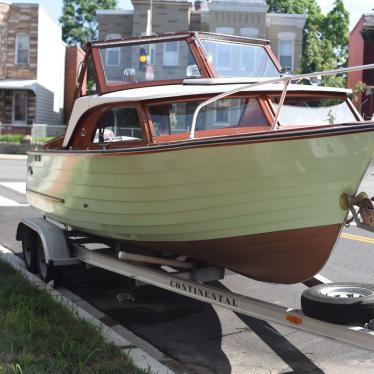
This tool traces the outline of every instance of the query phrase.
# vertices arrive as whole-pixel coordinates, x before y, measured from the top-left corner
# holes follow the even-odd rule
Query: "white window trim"
[[[120,47],[116,47],[118,48],[110,48],[106,49],[105,60],[106,67],[107,66],[112,66],[112,67],[121,65],[120,64]],[[112,52],[117,52],[117,60],[115,64],[110,64],[109,61],[109,50]],[[106,40],[120,39],[121,37],[121,35],[112,33],[107,35]]]
[[[12,123],[16,125],[18,124],[19,125],[27,124],[28,116],[28,95],[27,91],[20,91],[16,90],[18,91],[13,91],[12,100]],[[16,121],[15,118],[15,98],[16,94],[25,94],[26,96],[26,112],[25,110],[26,116],[25,121]]]
[[[291,47],[292,52],[291,53],[291,70],[295,69],[294,68],[295,54],[295,43],[296,33],[290,32],[281,32],[279,33],[278,34],[278,59],[280,62],[281,50],[281,43],[287,41],[291,42],[292,46]]]
[[[180,47],[180,43],[178,41],[174,41],[174,43],[176,43],[177,48],[176,53],[175,51],[177,57],[176,62],[175,64],[166,64],[165,60],[165,55],[166,55],[168,51],[166,50],[167,44],[169,42],[165,42],[163,46],[163,66],[168,66],[172,67],[175,66],[179,66],[179,59]]]
[[[20,65],[22,65],[29,64],[30,58],[30,35],[27,33],[19,33],[16,35],[15,46],[15,64]],[[18,62],[18,41],[20,36],[26,36],[28,37],[27,56],[27,62]]]

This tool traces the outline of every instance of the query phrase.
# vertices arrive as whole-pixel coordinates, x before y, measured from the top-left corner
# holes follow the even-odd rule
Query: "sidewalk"
[[[11,154],[0,154],[0,159],[7,160],[25,160],[27,159],[27,155]]]

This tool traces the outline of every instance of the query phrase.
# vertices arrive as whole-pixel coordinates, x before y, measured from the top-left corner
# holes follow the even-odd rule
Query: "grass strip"
[[[2,134],[4,135],[0,135],[0,140],[1,142],[20,143],[24,140],[25,135],[11,134]],[[35,137],[31,139],[33,143],[44,143],[54,138],[55,137]]]
[[[90,322],[81,320],[77,313],[55,301],[45,290],[38,289],[31,284],[8,264],[0,259],[0,374],[10,374],[77,373],[114,373],[139,374],[147,372],[135,367],[132,363],[115,345],[106,343],[100,331],[100,327]]]

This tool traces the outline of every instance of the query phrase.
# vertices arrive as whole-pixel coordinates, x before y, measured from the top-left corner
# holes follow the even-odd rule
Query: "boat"
[[[320,271],[331,254],[348,213],[348,207],[341,203],[342,196],[354,196],[374,153],[374,121],[364,121],[349,99],[350,90],[315,85],[313,78],[337,71],[295,76],[284,74],[267,41],[263,40],[199,32],[186,32],[89,43],[79,76],[73,110],[65,133],[28,154],[27,193],[28,203],[50,219],[66,225],[72,230],[118,241],[130,251],[172,258],[184,258],[225,268],[259,281],[288,284],[305,281]],[[94,71],[90,84],[97,92],[86,95],[82,89],[86,73]]]

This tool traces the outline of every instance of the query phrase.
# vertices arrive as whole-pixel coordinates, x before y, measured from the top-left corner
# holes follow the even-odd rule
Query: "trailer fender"
[[[29,218],[25,219],[22,219],[17,228],[16,238],[19,242],[21,240],[26,230],[30,229],[39,236],[44,248],[46,262],[55,266],[62,266],[79,264],[80,262],[75,258],[71,257],[70,251],[64,231],[55,225],[47,221],[43,218]]]

